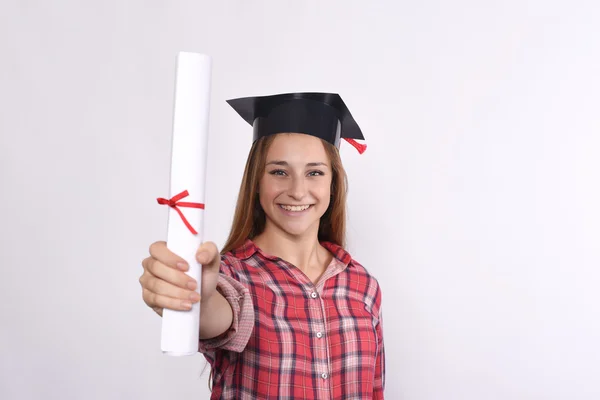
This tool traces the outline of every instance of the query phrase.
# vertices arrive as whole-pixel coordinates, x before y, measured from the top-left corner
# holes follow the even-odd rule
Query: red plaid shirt
[[[213,366],[213,390],[211,399],[345,399],[383,399],[385,365],[381,311],[381,292],[377,281],[341,247],[330,243],[321,243],[335,256],[316,285],[298,269],[282,259],[265,254],[248,239],[244,245],[222,257],[221,272],[218,289],[232,305],[234,317],[231,328],[220,337],[200,341],[199,350]]]

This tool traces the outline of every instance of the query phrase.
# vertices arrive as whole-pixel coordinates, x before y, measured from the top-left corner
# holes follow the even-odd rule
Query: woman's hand
[[[182,310],[190,310],[193,303],[199,302],[201,298],[197,291],[197,282],[185,273],[189,268],[185,260],[169,250],[164,241],[157,241],[150,246],[150,256],[142,261],[144,271],[139,280],[142,287],[142,295],[144,302],[158,314],[162,316],[163,309]],[[203,265],[202,272],[202,284],[201,293],[203,302],[207,302],[215,293],[219,274],[220,255],[215,244],[211,242],[201,244],[196,254],[197,261]]]

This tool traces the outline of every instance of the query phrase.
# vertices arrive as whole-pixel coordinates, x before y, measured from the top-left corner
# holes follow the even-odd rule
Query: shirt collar
[[[247,239],[242,245],[231,252],[234,257],[245,260],[251,257],[257,253],[263,257],[272,260],[278,259],[277,257],[267,254],[257,247],[251,239]],[[321,245],[331,252],[335,258],[339,261],[346,267],[350,265],[352,260],[351,255],[342,247],[332,242],[322,241]]]

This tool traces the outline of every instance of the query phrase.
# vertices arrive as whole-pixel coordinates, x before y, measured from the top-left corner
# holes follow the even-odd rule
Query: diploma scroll
[[[168,220],[167,245],[169,250],[186,260],[190,268],[186,273],[198,283],[196,291],[200,294],[201,280],[201,266],[195,259],[196,252],[203,240],[205,189],[211,82],[211,57],[199,53],[179,52],[177,59],[173,120],[171,167],[170,176],[170,199],[158,199],[160,204],[169,205]],[[190,311],[164,310],[162,318],[161,347],[164,354],[175,356],[193,355],[198,352],[200,309],[199,303],[195,303]]]

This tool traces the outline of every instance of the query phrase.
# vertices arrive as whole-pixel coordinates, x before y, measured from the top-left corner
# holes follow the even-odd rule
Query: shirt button
[[[318,298],[316,297],[318,296],[316,292],[312,292],[310,296],[314,299],[314,298]]]
[[[322,373],[321,377],[323,378],[321,379],[326,379],[328,378],[328,374],[326,373]]]
[[[322,338],[323,335],[322,332],[317,332],[316,334],[317,338]]]

